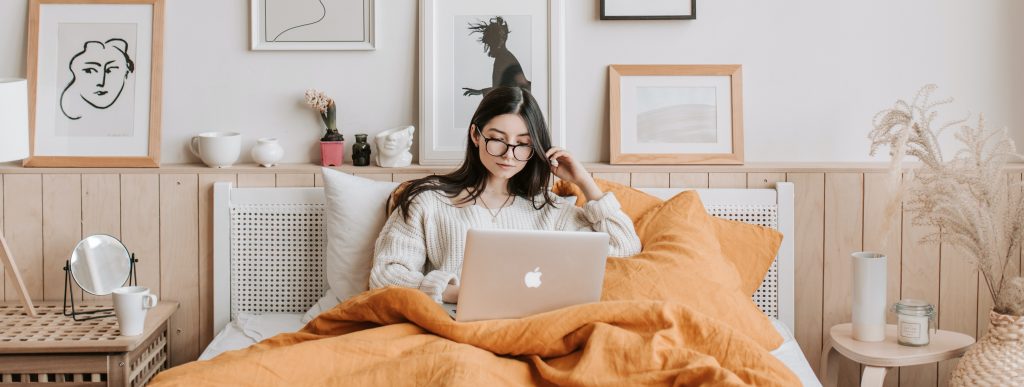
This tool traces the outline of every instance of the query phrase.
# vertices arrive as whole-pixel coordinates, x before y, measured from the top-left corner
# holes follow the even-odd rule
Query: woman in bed
[[[408,182],[394,197],[393,210],[376,242],[369,284],[374,289],[392,285],[420,289],[438,302],[457,302],[466,233],[469,228],[581,231],[588,230],[609,233],[609,256],[626,257],[640,253],[641,245],[630,218],[622,211],[614,194],[602,192],[581,163],[565,150],[551,145],[545,121],[537,102],[529,92],[518,87],[498,87],[486,94],[470,121],[465,159],[458,169],[446,175],[433,175]],[[551,173],[581,188],[588,201],[582,208],[548,191]],[[506,245],[494,248],[521,248],[525,253],[530,246],[517,246],[513,239]]]

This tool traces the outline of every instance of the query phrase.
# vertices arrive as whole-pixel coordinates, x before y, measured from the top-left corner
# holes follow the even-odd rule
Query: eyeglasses
[[[520,144],[518,145],[505,143],[504,141],[498,139],[488,138],[484,136],[478,126],[477,128],[478,132],[485,142],[485,148],[488,154],[497,157],[503,157],[511,147],[514,158],[519,161],[528,161],[533,155],[533,149],[531,144]]]

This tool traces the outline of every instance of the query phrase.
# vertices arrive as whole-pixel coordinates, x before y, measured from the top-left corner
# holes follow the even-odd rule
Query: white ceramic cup
[[[207,166],[218,168],[222,168],[229,167],[238,160],[241,149],[241,137],[240,133],[232,132],[207,132],[196,135],[191,139],[190,148],[193,154],[201,159]]]
[[[115,312],[121,334],[121,336],[136,336],[143,333],[144,326],[147,310],[156,306],[158,301],[157,296],[150,293],[149,289],[145,287],[135,286],[116,288],[112,293]]]

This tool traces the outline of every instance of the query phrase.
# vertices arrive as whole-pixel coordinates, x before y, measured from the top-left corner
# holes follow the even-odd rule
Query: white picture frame
[[[32,0],[29,5],[27,68],[29,84],[30,128],[31,155],[22,162],[27,167],[158,167],[160,162],[160,145],[164,0]]]
[[[250,0],[250,50],[376,50],[377,0]]]
[[[614,164],[744,164],[742,90],[742,74],[740,65],[609,65],[609,91],[610,161]]]
[[[550,133],[552,145],[565,146],[564,133],[564,0],[525,0],[513,2],[485,2],[473,0],[420,0],[420,109],[419,164],[424,165],[455,165],[464,160],[467,132],[472,114],[482,95],[464,96],[464,89],[481,89],[494,86],[491,77],[494,59],[488,57],[482,42],[483,33],[474,33],[470,26],[500,23],[508,27],[507,46],[522,65],[524,75],[529,79],[531,91],[543,110]]]

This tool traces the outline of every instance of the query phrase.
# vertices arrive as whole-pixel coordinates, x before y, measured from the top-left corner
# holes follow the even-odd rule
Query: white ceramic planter
[[[251,149],[251,155],[254,161],[264,167],[271,167],[275,165],[283,158],[284,150],[278,142],[277,138],[261,138],[257,140],[257,144]]]

